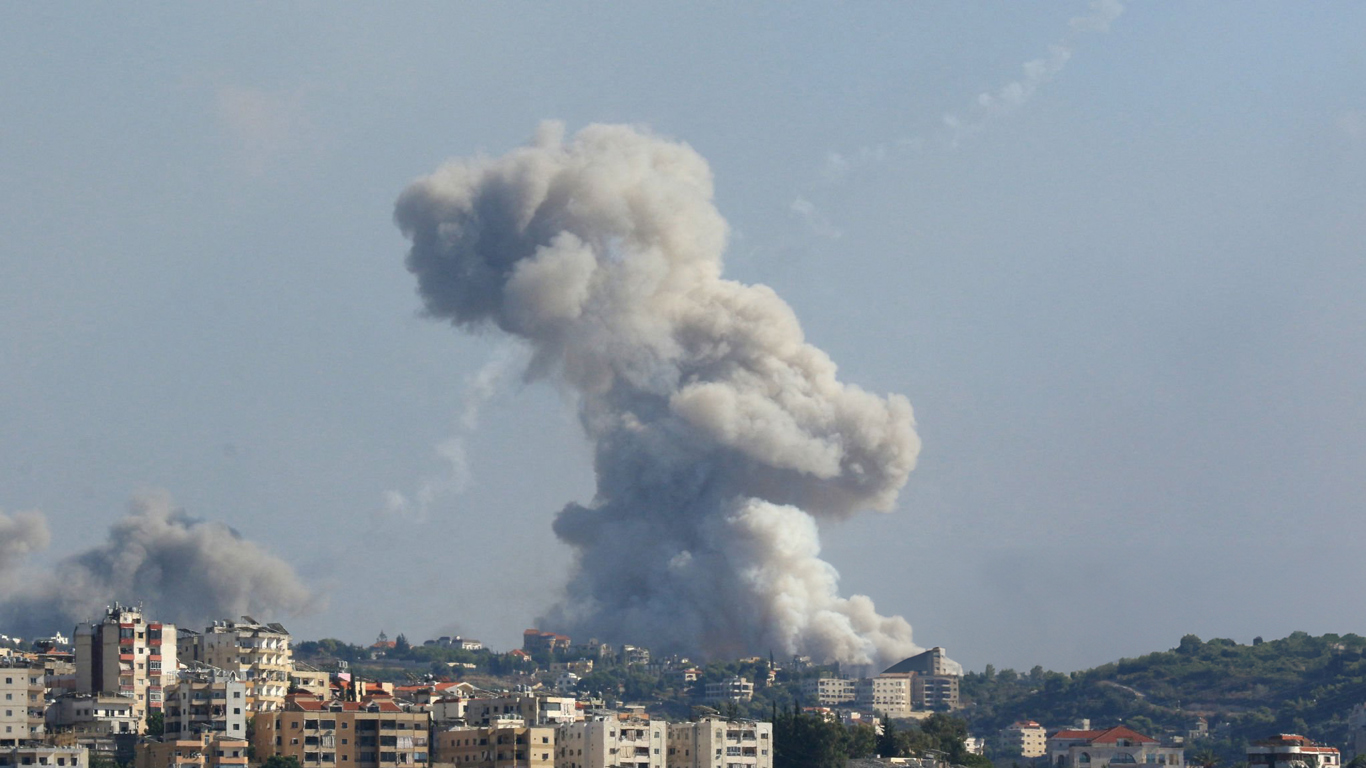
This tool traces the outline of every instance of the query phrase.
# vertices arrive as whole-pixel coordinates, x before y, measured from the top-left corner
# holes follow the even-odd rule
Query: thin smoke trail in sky
[[[993,90],[980,93],[966,110],[944,114],[942,121],[942,132],[929,137],[906,136],[893,141],[864,146],[849,152],[830,152],[823,161],[818,181],[799,194],[789,206],[790,213],[801,220],[810,233],[822,238],[837,239],[843,233],[811,199],[815,188],[841,182],[851,174],[866,167],[880,165],[897,156],[922,152],[930,146],[941,145],[951,149],[957,148],[967,138],[983,131],[993,122],[1024,106],[1039,89],[1063,71],[1072,57],[1077,39],[1084,35],[1107,33],[1125,8],[1119,0],[1094,0],[1089,4],[1088,13],[1070,18],[1063,38],[1049,46],[1045,54],[1023,63],[1019,77]]]
[[[401,517],[420,522],[427,520],[434,506],[440,502],[465,493],[473,479],[468,458],[467,440],[477,430],[483,409],[496,393],[502,380],[515,362],[512,348],[504,347],[498,351],[475,373],[467,379],[455,432],[434,447],[434,452],[440,462],[440,470],[423,477],[411,497],[397,490],[390,490],[385,493],[383,515]]]

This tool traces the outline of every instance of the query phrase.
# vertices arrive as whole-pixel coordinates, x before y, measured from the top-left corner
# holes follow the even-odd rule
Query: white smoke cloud
[[[880,617],[867,597],[839,597],[835,569],[820,559],[815,517],[838,519],[865,508],[890,509],[920,450],[909,403],[899,395],[881,397],[839,381],[827,354],[807,343],[793,311],[771,289],[721,278],[728,227],[712,203],[712,172],[691,148],[627,126],[590,125],[565,142],[562,125],[547,122],[532,145],[499,157],[454,161],[410,185],[396,203],[395,220],[412,245],[407,258],[429,315],[471,330],[492,326],[529,342],[533,351],[528,375],[555,377],[578,392],[581,423],[594,445],[598,487],[591,505],[568,504],[555,520],[555,533],[577,550],[577,566],[563,599],[546,620],[555,629],[694,653],[777,652],[856,662],[890,659],[916,651],[909,624],[898,617]]]
[[[220,523],[194,519],[183,513],[165,491],[153,491],[134,498],[129,513],[112,525],[106,542],[61,560],[50,570],[26,572],[21,582],[9,585],[0,602],[0,614],[8,631],[31,634],[70,629],[77,622],[97,617],[109,603],[141,601],[159,619],[191,627],[214,619],[244,615],[274,618],[298,615],[318,607],[320,598],[303,585],[287,563]],[[24,555],[48,544],[47,527],[41,513],[30,513],[17,525],[18,515],[0,520],[0,553]]]

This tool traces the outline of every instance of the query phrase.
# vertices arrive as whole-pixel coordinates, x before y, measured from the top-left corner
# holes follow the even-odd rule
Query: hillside
[[[1347,714],[1355,703],[1366,702],[1366,638],[1351,634],[1314,637],[1299,631],[1283,639],[1244,645],[1225,639],[1202,641],[1194,635],[1184,636],[1176,648],[1068,674],[1045,671],[1038,667],[1025,674],[989,667],[982,673],[968,673],[961,684],[973,733],[990,734],[1018,719],[1034,719],[1050,729],[1070,724],[1082,717],[1098,725],[1125,724],[1155,736],[1164,731],[1186,732],[1201,715],[1208,720],[1211,737],[1188,745],[1193,750],[1211,749],[1228,765],[1241,761],[1246,742],[1276,732],[1297,732],[1331,745],[1344,746]]]

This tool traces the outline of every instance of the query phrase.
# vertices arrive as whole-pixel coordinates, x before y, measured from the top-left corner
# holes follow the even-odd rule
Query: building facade
[[[174,625],[146,620],[140,607],[133,607],[116,604],[107,609],[105,617],[99,622],[86,622],[77,626],[75,636],[76,692],[86,694],[111,693],[131,698],[139,720],[145,720],[147,712],[162,709],[165,687],[175,682],[177,667],[177,639]]]
[[[738,676],[733,676],[727,679],[717,682],[713,682],[705,684],[705,700],[713,703],[736,702],[747,702],[752,700],[754,693],[754,684],[746,678]]]
[[[9,768],[16,766],[47,766],[51,768],[88,768],[88,751],[81,747],[66,747],[37,744],[0,749],[0,767]]]
[[[193,738],[152,740],[139,742],[135,751],[134,768],[248,768],[248,742],[244,739],[208,733]]]
[[[458,768],[554,768],[556,757],[556,729],[548,726],[529,726],[517,718],[507,718],[490,727],[456,728],[435,732],[433,749],[433,761],[443,765],[452,765]]]
[[[584,721],[565,724],[558,727],[556,738],[555,768],[666,768],[667,727],[665,723],[634,714],[596,715]]]
[[[390,701],[339,701],[325,702],[312,697],[290,695],[281,711],[257,713],[254,717],[253,743],[257,761],[263,761],[272,755],[295,756],[305,768],[396,768],[407,765],[421,768],[430,764],[429,730],[430,714],[425,711],[406,711]]]
[[[802,684],[802,697],[805,704],[813,706],[831,707],[853,702],[857,696],[857,681],[843,678],[821,678],[804,680]]]
[[[46,708],[44,675],[42,667],[28,667],[23,660],[16,657],[8,657],[2,660],[5,665],[0,667],[0,747],[14,747],[26,740],[43,738],[45,730],[45,712]]]
[[[233,673],[203,665],[197,665],[180,672],[177,682],[166,689],[164,713],[164,738],[171,740],[185,740],[199,737],[204,734],[216,734],[245,740],[247,733],[247,686]]]
[[[668,725],[668,744],[666,757],[669,768],[772,768],[773,758],[772,724],[763,722],[729,720],[709,718],[694,722],[674,723]]]
[[[289,689],[290,677],[293,667],[290,633],[279,623],[262,624],[244,616],[241,622],[217,621],[199,636],[200,658],[205,664],[234,673],[247,687],[247,708],[249,712],[267,712],[281,709]]]
[[[143,731],[143,723],[137,716],[131,699],[113,694],[69,694],[54,699],[47,708],[46,723],[48,733],[68,733],[80,736],[106,736],[118,734],[137,734]]]
[[[572,722],[580,719],[574,697],[564,697],[523,694],[509,696],[485,698],[471,698],[463,702],[464,718],[467,724],[473,726],[491,726],[501,717],[511,715],[517,717],[532,725],[555,725]]]

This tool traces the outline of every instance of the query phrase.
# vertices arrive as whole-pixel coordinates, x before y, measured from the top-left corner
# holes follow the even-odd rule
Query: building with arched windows
[[[1060,730],[1051,735],[1046,744],[1051,768],[1104,768],[1108,766],[1129,766],[1151,768],[1158,766],[1184,768],[1183,752],[1180,748],[1163,746],[1159,741],[1125,727],[1121,726],[1100,730]]]

